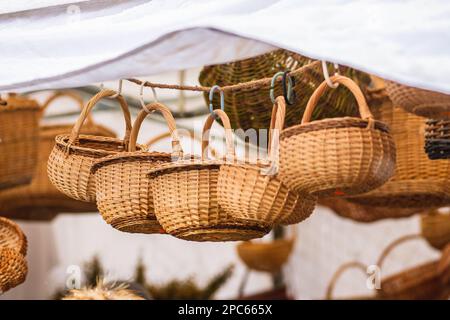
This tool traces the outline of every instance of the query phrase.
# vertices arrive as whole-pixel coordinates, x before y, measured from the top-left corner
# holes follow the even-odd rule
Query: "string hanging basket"
[[[269,162],[258,158],[256,163],[251,163],[247,161],[239,161],[223,164],[220,169],[218,181],[218,193],[220,206],[231,215],[237,218],[249,219],[272,225],[277,224],[294,224],[302,221],[310,216],[314,209],[317,198],[304,192],[297,193],[285,186],[276,175],[274,157],[277,144],[273,142],[275,134],[270,134],[269,139]],[[284,122],[285,102],[283,97],[277,97],[273,110],[270,131],[277,130],[276,134],[279,134],[279,128],[275,127],[277,122],[278,126]]]
[[[215,160],[207,159],[205,155],[209,144],[207,140],[202,141],[202,158],[183,159],[173,162],[159,165],[150,171],[149,175],[153,196],[156,217],[167,233],[182,239],[194,241],[226,241],[247,240],[261,237],[270,231],[270,226],[257,221],[238,219],[233,218],[218,205],[217,183],[220,167],[224,164],[224,160]],[[234,158],[233,138],[228,118],[222,110],[215,110],[208,116],[203,129],[203,137],[206,137],[205,133],[209,131],[216,114],[224,124],[228,154]]]
[[[424,151],[424,139],[425,119],[407,112],[388,101],[377,109],[377,118],[389,125],[397,147],[397,157],[395,175],[384,185],[368,193],[348,198],[350,201],[366,205],[399,208],[433,208],[445,206],[450,204],[450,186],[449,182],[450,172],[450,162],[446,160],[429,160]]]
[[[30,185],[14,188],[0,193],[0,210],[4,216],[15,219],[48,221],[53,219],[59,212],[72,213],[90,212],[97,211],[96,204],[77,201],[65,195],[56,189],[50,181],[47,172],[47,161],[55,143],[55,137],[60,134],[70,133],[73,125],[58,124],[56,125],[41,125],[39,131],[38,154],[37,164],[33,178]],[[85,125],[81,130],[82,134],[105,136],[114,137],[114,133],[105,127],[94,123],[89,115]],[[54,101],[62,97],[67,97],[73,99],[83,109],[83,100],[79,95],[71,91],[57,91],[48,98],[41,107],[42,114]]]
[[[38,130],[40,111],[38,103],[34,100],[28,98],[10,94],[6,100],[0,100],[0,190],[6,189],[22,185],[29,184],[32,178],[37,161],[38,139]]]
[[[47,170],[49,178],[53,185],[61,192],[74,199],[89,202],[95,203],[95,179],[91,172],[91,168],[95,160],[103,157],[121,152],[126,151],[132,126],[130,113],[125,99],[119,94],[112,90],[102,90],[89,100],[82,111],[80,116],[77,121],[70,134],[64,134],[56,136],[56,143],[49,157]],[[108,97],[114,97],[119,103],[124,115],[126,127],[125,136],[123,140],[111,137],[88,135],[80,135],[80,131],[84,123],[90,112],[99,100]],[[137,146],[137,150],[146,149],[144,146]]]
[[[422,117],[440,119],[449,118],[450,114],[450,95],[428,90],[407,86],[391,81],[386,81],[386,91],[390,98],[396,106],[401,106],[406,111]]]
[[[361,118],[347,117],[319,120],[310,122],[311,115],[318,102],[328,85],[325,81],[315,90],[308,103],[300,125],[296,125],[283,130],[280,135],[280,169],[279,174],[282,182],[292,189],[322,196],[345,196],[363,193],[381,186],[394,174],[396,154],[394,141],[386,124],[373,118],[361,91],[355,82],[348,78],[339,75],[331,77],[331,81],[347,87],[354,95],[358,103]]]
[[[128,152],[123,152],[96,160],[92,168],[92,172],[95,176],[97,196],[97,205],[104,220],[118,230],[133,233],[165,233],[154,214],[153,196],[150,187],[150,181],[146,177],[149,171],[158,164],[171,162],[182,155],[182,151],[177,132],[175,121],[170,111],[166,106],[156,102],[148,105],[138,115],[135,121],[131,132]],[[172,137],[172,153],[158,152],[136,151],[136,144],[137,136],[143,121],[150,112],[160,111],[166,120]]]
[[[430,119],[426,121],[425,134],[425,151],[427,154],[429,159],[433,160],[438,159],[450,159],[450,120],[438,120]]]
[[[229,115],[232,128],[253,129],[264,129],[269,127],[270,121],[270,114],[273,104],[269,96],[270,85],[272,76],[280,71],[291,70],[290,74],[295,82],[294,91],[297,98],[293,104],[287,109],[286,120],[286,126],[296,125],[297,118],[304,110],[309,97],[312,93],[323,80],[323,73],[320,61],[314,61],[308,58],[286,50],[281,49],[251,58],[230,63],[208,66],[204,67],[199,76],[199,83],[205,86],[234,86],[231,90],[227,92],[225,99],[225,111]],[[326,94],[313,114],[313,119],[344,116],[345,115],[357,115],[357,105],[352,96],[341,87],[335,91],[331,91]],[[355,79],[364,89],[370,82],[370,77],[366,74],[350,68],[340,67],[339,73]],[[275,87],[275,96],[282,95],[281,85]],[[215,106],[220,102],[216,96],[213,101]],[[208,94],[204,93],[204,99],[209,103]]]
[[[429,213],[421,215],[421,231],[422,235],[429,244],[433,247],[441,251],[446,245],[450,243],[450,214],[445,214],[441,213],[436,210],[434,210]]]

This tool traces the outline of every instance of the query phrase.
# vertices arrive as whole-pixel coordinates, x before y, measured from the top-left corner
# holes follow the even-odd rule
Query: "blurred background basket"
[[[421,215],[421,231],[422,235],[431,246],[441,251],[446,245],[450,243],[450,214],[446,213],[441,213],[437,210],[434,210],[426,214]]]

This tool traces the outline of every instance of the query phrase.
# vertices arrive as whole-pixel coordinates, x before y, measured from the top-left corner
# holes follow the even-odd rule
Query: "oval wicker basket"
[[[386,91],[390,98],[396,106],[401,106],[406,111],[423,117],[436,119],[449,118],[450,116],[450,95],[428,90],[408,86],[390,81],[386,81]]]
[[[22,185],[29,184],[33,175],[37,161],[38,145],[38,131],[40,112],[39,106],[37,102],[28,98],[14,95],[10,95],[6,100],[0,100],[0,190],[6,189]]]
[[[0,193],[0,211],[6,217],[22,220],[31,220],[48,221],[53,219],[60,212],[69,213],[96,212],[97,208],[95,204],[78,201],[70,198],[56,189],[50,181],[47,172],[47,161],[55,143],[55,137],[60,134],[70,133],[73,125],[56,124],[58,125],[41,125],[39,134],[38,151],[38,160],[34,175],[30,185],[14,188]],[[116,135],[112,131],[103,126],[94,123],[90,116],[88,117],[85,125],[81,130],[82,134],[114,137]],[[48,98],[41,107],[42,113],[56,100],[62,97],[67,97],[73,99],[83,109],[83,100],[77,93],[70,91],[57,91]]]
[[[261,237],[270,231],[270,226],[256,221],[235,219],[226,213],[218,204],[217,185],[220,166],[224,163],[224,160],[212,160],[206,159],[208,141],[202,140],[202,159],[191,158],[160,165],[150,171],[149,176],[152,190],[156,216],[166,232],[181,239],[196,241],[226,241],[247,240]],[[214,110],[214,114],[219,116],[225,127],[226,138],[228,154],[234,156],[233,137],[228,118],[222,110]],[[206,135],[214,121],[215,116],[211,113],[204,124],[203,133],[203,140]]]
[[[220,206],[232,216],[241,219],[248,219],[272,225],[277,224],[293,224],[298,223],[309,217],[313,213],[317,198],[304,192],[300,193],[295,192],[286,187],[276,175],[276,167],[275,160],[278,143],[279,126],[284,122],[285,108],[285,99],[281,96],[277,98],[273,109],[268,148],[269,152],[268,161],[257,159],[256,163],[242,162],[225,163],[220,167],[218,182],[218,197]]]
[[[431,246],[441,251],[446,245],[450,243],[450,214],[446,214],[440,213],[436,210],[429,213],[421,215],[421,231],[422,235]]]
[[[348,117],[319,120],[310,122],[311,115],[321,96],[328,86],[325,81],[318,87],[309,100],[301,124],[282,130],[280,137],[280,178],[290,189],[323,196],[345,196],[363,193],[381,186],[394,174],[395,164],[395,145],[388,128],[383,122],[374,120],[360,89],[351,79],[341,76],[332,76],[331,80],[346,87],[354,94],[359,106],[361,118]]]
[[[53,185],[61,192],[74,199],[89,202],[95,202],[95,179],[91,172],[91,167],[95,160],[110,155],[127,150],[129,138],[132,126],[130,113],[125,99],[112,90],[102,90],[89,100],[72,130],[70,134],[57,135],[56,139],[56,143],[50,155],[48,162],[48,175]],[[103,98],[115,97],[118,101],[123,112],[125,120],[126,128],[125,136],[123,140],[110,137],[87,135],[79,135],[81,128],[90,112],[97,102]],[[145,146],[137,146],[138,150],[146,150]]]
[[[401,108],[393,106],[391,102],[387,101],[377,111],[376,117],[389,125],[397,147],[397,157],[395,175],[383,186],[365,194],[347,198],[351,201],[366,205],[402,208],[424,208],[428,209],[450,205],[450,162],[446,160],[429,160],[424,151],[424,137],[425,119],[405,111]]]
[[[200,84],[207,86],[218,85],[222,87],[236,85],[233,89],[225,93],[225,112],[229,115],[232,128],[255,129],[264,129],[269,127],[270,121],[270,114],[273,104],[269,95],[271,79],[276,72],[291,70],[291,75],[295,81],[294,91],[296,96],[295,102],[287,109],[286,120],[286,126],[296,125],[298,115],[303,113],[308,99],[311,94],[323,80],[323,73],[321,63],[283,49],[279,49],[268,53],[251,58],[230,63],[204,67],[200,74],[199,79]],[[357,114],[357,105],[353,97],[343,87],[327,93],[314,112],[313,119],[344,116]],[[339,73],[355,79],[364,89],[370,82],[370,75],[345,67],[340,67]],[[281,86],[275,85],[275,96],[282,95]],[[215,97],[213,101],[215,105],[219,105],[219,98]],[[210,103],[206,92],[204,96],[206,102]]]
[[[433,160],[440,159],[450,159],[450,120],[442,120],[444,119],[436,120],[430,119],[426,121],[425,134],[425,151],[427,154],[429,159]]]
[[[128,152],[124,152],[99,159],[93,164],[92,171],[96,179],[97,205],[104,220],[113,227],[120,231],[134,233],[164,233],[163,229],[157,220],[154,213],[153,198],[149,180],[147,176],[148,172],[158,164],[170,162],[182,155],[182,151],[177,132],[175,121],[170,111],[166,106],[156,102],[148,105],[138,115],[135,121],[131,132]],[[156,111],[161,112],[166,121],[172,136],[172,153],[136,151],[136,140],[143,121],[149,113]]]

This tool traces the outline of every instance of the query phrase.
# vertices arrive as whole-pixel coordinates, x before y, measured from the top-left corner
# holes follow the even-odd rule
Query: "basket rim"
[[[223,160],[202,160],[195,156],[191,155],[189,159],[184,159],[173,162],[165,163],[157,165],[152,169],[148,171],[147,177],[151,179],[163,175],[175,172],[183,171],[200,170],[209,170],[220,169],[221,165],[225,163]]]
[[[24,233],[17,223],[5,217],[0,217],[0,224],[6,225],[7,227],[11,229],[16,233],[19,238],[19,247],[18,251],[24,256],[26,255],[27,251],[27,239]],[[4,249],[2,246],[0,249]]]
[[[6,105],[0,107],[0,112],[14,111],[25,110],[29,110],[34,111],[41,112],[41,109],[39,103],[34,99],[18,96],[10,96],[4,101],[6,101]]]
[[[56,136],[62,134],[69,134],[71,129],[73,128],[73,124],[67,123],[68,124],[61,123],[63,124],[44,124],[39,127],[40,133],[39,131],[40,138],[48,138],[55,139]],[[83,128],[87,131],[99,131],[103,133],[106,133],[105,136],[115,137],[116,133],[112,130],[107,127],[97,123],[91,125],[87,125]],[[51,131],[61,131],[57,133]]]

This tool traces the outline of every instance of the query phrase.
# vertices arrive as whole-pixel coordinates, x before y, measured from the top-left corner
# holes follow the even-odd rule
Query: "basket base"
[[[117,230],[122,232],[131,233],[154,234],[164,234],[165,232],[161,226],[156,219],[152,219],[148,218],[147,219],[129,218],[124,218],[120,219],[115,219],[110,222],[110,225]]]
[[[259,225],[247,226],[227,224],[206,227],[186,228],[182,230],[177,230],[171,233],[174,236],[180,239],[191,241],[204,242],[208,241],[213,242],[236,241],[244,241],[262,237],[268,233],[271,229],[271,227]]]

